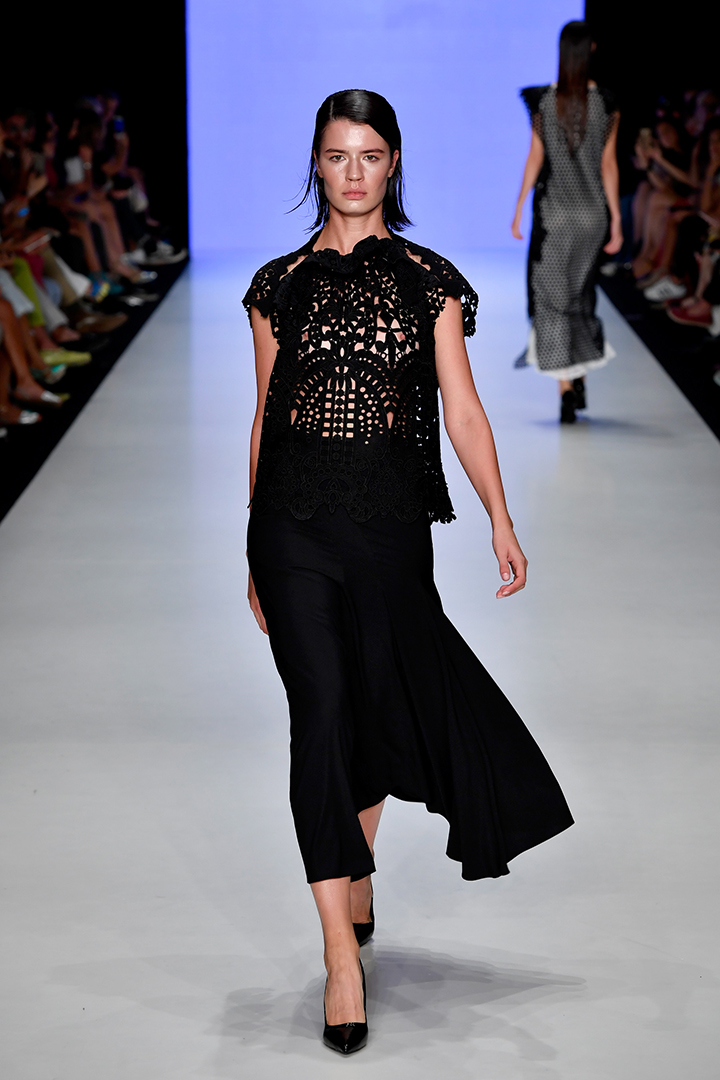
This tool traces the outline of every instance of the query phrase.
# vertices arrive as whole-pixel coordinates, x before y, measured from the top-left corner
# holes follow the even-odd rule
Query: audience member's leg
[[[32,376],[26,351],[22,324],[17,318],[9,301],[2,297],[0,301],[0,324],[3,334],[3,345],[10,361],[15,378],[15,394],[27,401],[41,401],[45,392]],[[39,368],[44,369],[45,365],[35,350],[30,362],[37,358]],[[23,317],[26,327],[28,316]]]

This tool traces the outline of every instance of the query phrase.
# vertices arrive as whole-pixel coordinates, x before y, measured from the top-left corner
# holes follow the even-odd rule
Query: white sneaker
[[[176,264],[186,259],[188,255],[188,250],[184,248],[178,252],[174,252],[171,247],[169,253],[160,253],[158,248],[158,252],[148,257],[146,261],[146,265],[151,266],[160,266]]]
[[[686,295],[687,290],[685,286],[674,281],[671,277],[666,275],[653,284],[643,290],[643,294],[647,300],[654,302],[659,302],[669,300],[679,299]]]
[[[137,248],[135,251],[122,253],[119,260],[125,265],[133,267],[143,264],[147,258],[146,252],[141,248]]]

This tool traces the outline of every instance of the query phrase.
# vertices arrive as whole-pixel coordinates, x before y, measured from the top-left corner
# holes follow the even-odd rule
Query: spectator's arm
[[[648,153],[661,167],[662,169],[676,181],[691,187],[697,187],[698,185],[689,172],[681,169],[673,164],[664,157],[660,148],[651,148]]]
[[[48,182],[47,175],[43,174],[40,175],[36,174],[30,177],[28,182],[26,191],[28,200],[31,200],[47,186]]]
[[[111,158],[101,166],[102,170],[108,178],[112,177],[124,170],[127,164],[129,153],[129,139],[126,132],[118,132],[115,136],[115,152]]]

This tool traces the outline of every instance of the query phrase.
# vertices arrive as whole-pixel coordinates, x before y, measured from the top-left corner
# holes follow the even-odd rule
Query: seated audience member
[[[0,372],[2,379],[2,392],[0,396],[0,423],[12,425],[18,424],[25,425],[37,422],[41,417],[33,410],[29,411],[16,404],[58,407],[63,404],[64,398],[44,388],[41,382],[51,385],[59,381],[67,370],[64,365],[51,365],[38,347],[30,328],[28,317],[32,312],[32,304],[16,284],[6,266],[14,261],[12,256],[0,252],[0,322],[3,362]],[[10,393],[16,401],[10,401]]]
[[[646,179],[638,187],[633,206],[633,230],[636,241],[640,242],[640,249],[632,263],[633,274],[641,287],[647,287],[668,274],[672,261],[676,223],[691,207],[691,198],[696,187],[696,182],[691,172],[691,154],[683,146],[680,125],[667,119],[660,119],[656,125],[654,138],[646,128],[640,134],[635,146],[635,166],[646,173]]]
[[[701,140],[701,147],[698,159],[702,180],[696,213],[681,224],[681,235],[676,258],[675,279],[685,283],[690,294],[682,300],[667,307],[667,313],[676,322],[687,325],[711,327],[714,321],[713,308],[720,304],[718,293],[718,261],[720,257],[720,116],[709,122]]]
[[[130,161],[130,143],[122,117],[118,115],[119,96],[109,90],[96,97],[86,97],[77,104],[71,122],[58,121],[52,108],[40,108],[35,115],[24,103],[0,108],[0,436],[8,437],[8,428],[38,424],[45,409],[58,409],[69,396],[49,390],[65,376],[67,368],[92,361],[91,349],[103,349],[109,334],[127,321],[128,315],[116,312],[117,301],[133,306],[154,302],[159,298],[135,288],[158,277],[145,266],[160,266],[185,259],[187,251],[175,252],[158,223],[150,215],[142,171]]]
[[[101,149],[103,134],[102,118],[83,102],[84,107],[78,111],[69,135],[70,152],[63,162],[65,177],[64,203],[67,210],[81,210],[88,223],[93,223],[100,228],[108,270],[135,283],[152,280],[151,276],[127,264],[123,259],[125,247],[114,206],[107,196],[108,178],[95,160],[96,151]],[[86,258],[91,274],[102,275],[103,267],[90,227],[82,232]]]
[[[113,201],[128,252],[125,260],[133,265],[156,266],[178,263],[187,257],[187,249],[176,251],[162,236],[162,225],[150,215],[150,205],[142,170],[130,163],[130,141],[124,118],[118,115],[119,95],[113,90],[103,90],[98,97],[104,128],[103,146],[96,154],[96,164],[112,183],[109,194]]]

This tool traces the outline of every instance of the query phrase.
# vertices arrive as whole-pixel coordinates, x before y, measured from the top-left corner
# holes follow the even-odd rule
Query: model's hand
[[[261,609],[251,574],[249,574],[248,581],[248,600],[252,611],[261,630],[267,635],[268,633],[266,622]]]
[[[604,246],[603,251],[608,254],[612,255],[616,254],[621,250],[623,243],[622,225],[620,220],[613,220],[611,223],[611,234],[609,242]]]
[[[512,527],[508,526],[494,528],[492,543],[499,565],[500,575],[506,583],[496,593],[496,598],[504,598],[525,588],[527,573],[527,561],[514,534]]]
[[[521,220],[519,216],[516,216],[513,220],[511,224],[511,232],[513,237],[518,240],[523,240],[523,237],[520,231],[520,224]]]

